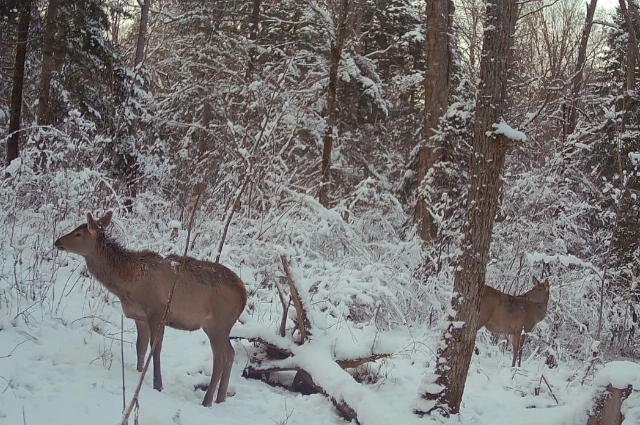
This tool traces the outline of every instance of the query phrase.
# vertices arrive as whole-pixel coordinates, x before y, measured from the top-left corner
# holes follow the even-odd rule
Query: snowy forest
[[[618,424],[640,424],[640,89],[640,2],[636,0],[219,0],[0,0],[0,136],[4,149],[0,183],[0,424],[274,424],[567,424],[586,424],[605,386],[619,380],[625,393]],[[187,256],[228,267],[243,280],[249,298],[229,337],[235,354],[226,401],[206,408],[200,404],[216,369],[206,333],[167,328],[162,346],[164,391],[156,392],[155,358],[146,375],[136,372],[136,325],[119,298],[105,288],[82,256],[61,250],[57,240],[83,224],[127,250],[150,250],[163,256]],[[525,309],[542,304],[532,294],[541,287],[547,292],[540,316]],[[491,301],[506,314],[489,318]],[[508,316],[510,302],[526,311]],[[515,366],[520,339],[521,363]]]

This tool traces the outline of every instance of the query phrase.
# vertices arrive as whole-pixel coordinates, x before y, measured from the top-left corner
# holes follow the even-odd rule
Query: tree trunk
[[[425,177],[428,173],[443,157],[445,153],[445,148],[442,140],[435,136],[441,118],[447,110],[450,81],[451,46],[450,35],[454,6],[452,0],[433,0],[426,2],[427,26],[426,46],[425,93],[424,122],[422,131],[424,145],[419,149],[417,174],[418,180],[418,191],[414,217],[420,237],[425,241],[429,241],[436,237],[437,233],[436,225],[426,203],[422,188],[426,184]],[[437,181],[432,183],[437,187],[441,186]]]
[[[577,122],[577,110],[576,105],[578,96],[582,87],[583,75],[586,62],[586,54],[588,42],[593,22],[594,13],[597,5],[597,0],[590,0],[590,2],[587,6],[587,10],[584,27],[583,27],[578,54],[575,71],[572,82],[571,103],[569,110],[569,114],[564,132],[565,138],[574,132]]]
[[[50,0],[47,10],[45,20],[45,32],[43,37],[42,60],[38,106],[37,115],[39,125],[51,125],[50,106],[50,91],[54,65],[54,54],[55,38],[57,30],[57,18],[60,0]]]
[[[454,296],[452,300],[453,317],[449,317],[450,324],[443,334],[434,377],[425,378],[425,389],[421,396],[425,401],[417,413],[426,413],[439,409],[444,415],[458,414],[477,332],[481,290],[484,285],[486,266],[488,261],[493,224],[498,208],[499,194],[502,182],[501,174],[509,141],[504,135],[494,133],[494,126],[503,117],[506,107],[506,85],[512,58],[513,35],[518,14],[518,3],[512,0],[488,0],[480,73],[480,80],[473,140],[473,151],[470,167],[470,182],[464,228],[463,251],[454,279]]]
[[[638,50],[638,42],[634,27],[634,23],[627,8],[625,0],[619,0],[620,9],[625,20],[625,22],[629,36],[627,58],[627,68],[626,75],[627,79],[626,84],[626,91],[635,90],[635,70],[639,53]],[[630,7],[633,8],[634,6],[630,1]]]
[[[349,9],[349,0],[342,0],[337,24],[335,41],[334,39],[331,44],[331,51],[329,75],[329,81],[327,95],[327,126],[323,141],[323,147],[321,171],[321,180],[318,195],[319,202],[325,207],[329,207],[329,197],[331,158],[337,117],[336,104],[337,91],[338,69],[339,65],[346,32],[346,21]]]
[[[125,181],[129,196],[125,199],[124,204],[125,209],[128,213],[133,211],[133,201],[137,196],[138,161],[135,152],[135,143],[137,130],[138,126],[136,121],[130,125],[130,135],[134,148],[134,152],[125,151],[120,152],[121,158],[125,165],[126,169],[125,174]],[[141,9],[138,36],[136,45],[136,49],[134,61],[135,69],[140,73],[145,56],[146,37],[148,25],[151,0],[144,0],[140,3]],[[125,149],[129,149],[127,146]]]
[[[22,9],[19,12],[19,18],[18,22],[16,51],[13,76],[13,83],[10,106],[9,137],[7,141],[6,156],[6,164],[8,165],[15,159],[19,158],[19,150],[20,128],[22,103],[22,98],[24,83],[25,68],[27,44],[29,32],[31,9],[31,0],[24,0]]]
[[[150,6],[151,0],[143,0],[143,3],[141,5],[141,11],[138,36],[136,47],[136,52],[134,61],[136,68],[143,62],[146,42],[146,38],[148,23]]]
[[[260,20],[261,0],[252,0],[253,5],[250,19],[249,38],[251,44],[249,50],[249,59],[245,77],[248,81],[255,70],[255,65],[256,57],[258,53],[255,45],[257,42],[259,27]]]

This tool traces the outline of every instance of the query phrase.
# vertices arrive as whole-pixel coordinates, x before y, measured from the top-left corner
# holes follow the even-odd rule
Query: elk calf
[[[112,293],[120,299],[125,316],[134,320],[137,328],[137,370],[142,372],[147,346],[158,339],[153,355],[153,386],[159,391],[163,389],[161,373],[160,355],[164,330],[161,322],[167,306],[169,294],[175,283],[175,290],[167,317],[164,324],[176,329],[192,331],[202,328],[209,338],[213,356],[213,370],[209,387],[204,397],[203,405],[210,406],[217,388],[216,404],[225,400],[235,352],[229,340],[230,330],[244,309],[247,298],[247,293],[243,282],[233,271],[221,265],[192,258],[172,255],[165,258],[152,251],[129,251],[106,235],[105,230],[111,222],[113,212],[109,211],[96,222],[88,213],[87,222],[55,241],[55,247],[60,250],[83,256],[89,272]]]
[[[493,333],[512,335],[513,351],[512,368],[516,363],[517,358],[519,367],[521,363],[522,348],[526,339],[522,332],[530,332],[538,322],[542,321],[546,315],[549,296],[549,284],[547,279],[541,283],[533,276],[534,288],[526,293],[516,296],[509,295],[485,285],[483,289],[480,307],[479,328],[483,326]]]

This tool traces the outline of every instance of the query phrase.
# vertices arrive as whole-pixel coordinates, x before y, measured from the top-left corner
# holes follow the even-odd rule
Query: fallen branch
[[[296,311],[298,321],[297,325],[301,336],[301,343],[305,342],[310,334],[309,330],[311,326],[307,315],[299,295],[299,293],[292,278],[289,264],[284,256],[280,256],[281,262],[282,262],[286,277],[290,290],[291,295]]]
[[[290,299],[287,303],[285,300],[285,295],[283,290],[276,279],[274,283],[277,290],[280,301],[283,309],[279,331],[279,335],[282,337],[285,337],[286,331],[286,323],[288,315],[288,310],[291,303]]]
[[[380,353],[376,354],[371,354],[370,356],[357,358],[353,359],[339,359],[335,361],[342,369],[346,369],[355,368],[362,365],[366,363],[373,362],[378,360],[387,358],[391,358],[392,354],[386,353]]]
[[[273,359],[277,360],[286,358],[292,356],[293,354],[290,350],[279,346],[274,343],[267,341],[261,337],[251,337],[235,336],[231,336],[230,339],[239,340],[243,339],[253,343],[256,343],[264,346],[266,352],[269,359]]]
[[[243,323],[242,327],[236,327],[234,338],[247,340],[263,347],[263,352],[255,355],[243,372],[244,378],[259,379],[273,386],[280,386],[284,384],[270,380],[271,373],[286,372],[296,372],[289,390],[307,394],[320,393],[327,397],[334,405],[341,416],[358,424],[369,422],[374,418],[377,423],[393,423],[394,416],[385,409],[386,404],[367,387],[357,382],[345,369],[352,369],[372,361],[392,357],[389,353],[368,353],[364,350],[353,358],[336,358],[335,349],[331,348],[324,342],[310,339],[312,327],[302,299],[293,279],[289,262],[284,256],[280,256],[285,275],[290,291],[290,302],[286,302],[283,289],[276,281],[276,288],[284,311],[277,334],[270,328],[254,323]],[[288,308],[292,302],[296,310],[296,328],[300,334],[300,340],[296,341],[290,336],[286,337],[285,326]]]

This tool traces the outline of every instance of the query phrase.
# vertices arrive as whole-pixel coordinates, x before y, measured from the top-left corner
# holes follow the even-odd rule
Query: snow
[[[528,137],[522,132],[514,129],[510,126],[503,120],[499,120],[501,121],[497,124],[493,124],[494,130],[492,134],[503,135],[509,139],[514,141],[521,142],[526,142]]]
[[[292,351],[293,356],[279,363],[304,367],[331,396],[355,408],[362,425],[417,424],[431,423],[489,425],[505,423],[563,425],[584,423],[594,395],[605,382],[640,385],[640,366],[630,362],[610,363],[580,384],[575,373],[583,364],[560,362],[551,370],[538,351],[525,356],[522,368],[510,368],[511,354],[501,351],[508,344],[489,345],[481,334],[476,342],[479,354],[473,354],[460,416],[447,419],[435,415],[419,418],[412,411],[429,407],[419,394],[440,391],[433,375],[443,322],[436,318],[435,323],[398,321],[392,327],[380,328],[374,318],[380,308],[390,316],[426,293],[417,293],[414,299],[403,299],[392,283],[410,281],[409,272],[420,260],[409,247],[385,246],[379,237],[369,252],[357,246],[356,228],[347,226],[337,211],[323,209],[311,196],[289,192],[304,207],[295,214],[312,211],[309,221],[296,221],[294,227],[273,229],[275,236],[286,230],[288,244],[263,244],[253,239],[250,250],[233,237],[223,251],[222,262],[239,273],[250,290],[249,305],[232,331],[236,355],[230,383],[230,395],[224,403],[207,408],[201,406],[203,391],[195,387],[208,383],[212,369],[211,349],[203,331],[187,332],[167,328],[162,351],[164,390],[160,393],[152,389],[152,367],[145,378],[140,396],[139,423],[145,425],[194,425],[211,423],[271,425],[276,424],[336,425],[345,423],[325,395],[302,395],[241,377],[256,347],[245,339],[257,336]],[[55,225],[44,238],[39,235],[44,227],[40,217],[50,215],[54,204],[35,212],[25,212],[21,224],[3,228],[0,261],[0,424],[58,425],[67,424],[119,424],[124,400],[128,404],[137,381],[134,322],[125,318],[121,345],[121,309],[118,301],[87,275],[83,259],[53,250],[51,240],[79,224],[81,216],[57,218]],[[303,302],[309,306],[313,332],[308,342],[300,346],[289,331],[284,338],[275,333],[281,314],[276,292],[265,286],[254,261],[264,255],[271,255],[273,268],[279,267],[279,255],[287,256]],[[129,217],[121,216],[113,231],[131,247],[177,252],[183,247],[169,236],[181,223],[170,216],[163,221],[140,217],[156,230],[147,233]],[[334,360],[363,357],[373,353],[389,353],[393,356],[375,361],[358,372],[371,378],[361,385],[337,365]],[[354,251],[343,250],[331,261],[319,255],[320,246],[336,238],[349,241]],[[532,253],[528,261],[579,263],[574,257]],[[639,417],[640,402],[634,394],[624,406],[628,421]],[[206,235],[223,225],[217,222],[207,224],[199,239],[201,249],[212,244]],[[385,264],[371,253],[388,258],[387,248],[408,264],[403,270],[394,258]],[[357,323],[345,317],[358,314],[373,317],[367,322]],[[286,327],[292,328],[293,306]],[[371,306],[371,311],[363,311],[359,303]],[[284,383],[293,376],[282,373]],[[540,382],[543,375],[551,388]],[[366,202],[366,190],[359,202]],[[82,178],[91,179],[89,171]],[[282,222],[294,219],[287,215]]]
[[[23,410],[27,424],[116,424],[121,420],[122,394],[119,323],[120,307],[112,300],[107,304],[98,286],[82,275],[83,263],[70,257],[60,256],[55,260],[64,264],[57,273],[52,289],[60,298],[51,305],[21,306],[32,314],[9,315],[6,308],[0,309],[0,381],[4,382],[0,397],[0,424],[22,424]],[[320,395],[303,396],[240,377],[247,362],[250,343],[234,341],[236,356],[230,388],[235,394],[222,404],[207,408],[201,407],[202,391],[194,390],[195,385],[207,382],[211,369],[211,355],[204,332],[184,332],[167,329],[162,355],[165,390],[161,393],[152,389],[151,374],[147,375],[141,391],[139,418],[141,424],[205,424],[213,420],[227,424],[271,424],[276,423],[343,424],[328,399]],[[371,329],[361,332],[358,347],[340,354],[346,356],[364,354],[379,340],[385,349],[393,349],[393,358],[377,362],[373,367],[383,372],[383,379],[371,387],[358,384],[333,361],[334,346],[350,339],[345,332],[322,331],[316,341],[300,346],[288,339],[275,336],[271,328],[263,323],[249,320],[245,325],[236,325],[233,335],[261,335],[264,339],[286,344],[294,352],[296,361],[307,369],[331,395],[342,394],[366,425],[441,423],[434,418],[419,418],[413,414],[418,388],[439,390],[424,384],[431,382],[437,334],[425,328],[376,335]],[[481,354],[472,359],[460,424],[516,423],[523,424],[566,424],[579,413],[588,409],[580,387],[568,387],[565,382],[572,373],[568,365],[552,370],[546,367],[542,358],[527,359],[522,369],[509,368],[510,355],[500,352],[498,347],[480,345]],[[597,385],[609,380],[622,384],[640,384],[640,366],[629,361],[606,365],[598,374]],[[126,398],[128,402],[139,375],[136,371],[133,324],[125,318],[124,339],[124,359]],[[558,407],[544,385],[538,397],[533,393],[541,375],[545,375],[562,405]]]
[[[21,158],[17,158],[10,162],[5,169],[6,173],[12,176],[16,174],[19,170],[22,163],[22,162]]]
[[[608,363],[598,371],[594,380],[594,385],[606,386],[610,383],[614,388],[623,389],[630,385],[635,388],[640,388],[640,364],[629,361],[613,361]]]

